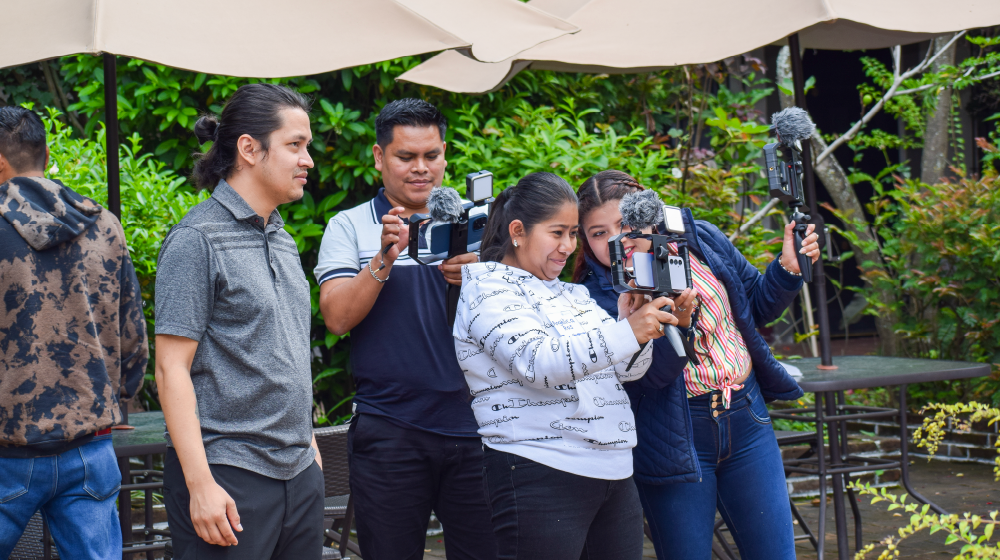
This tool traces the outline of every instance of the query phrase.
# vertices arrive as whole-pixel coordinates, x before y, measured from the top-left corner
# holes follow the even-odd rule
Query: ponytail
[[[284,126],[281,110],[288,108],[297,108],[309,113],[311,103],[305,96],[284,86],[266,83],[242,85],[230,98],[223,109],[220,118],[210,115],[203,115],[195,124],[194,132],[200,144],[214,142],[206,153],[197,154],[193,174],[196,184],[205,187],[215,187],[220,180],[228,179],[237,168],[237,140],[245,133],[259,142],[265,155],[269,149],[270,134]]]

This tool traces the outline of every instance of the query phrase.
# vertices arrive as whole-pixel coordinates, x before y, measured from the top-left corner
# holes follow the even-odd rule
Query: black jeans
[[[643,552],[643,515],[636,487],[631,477],[621,480],[605,480],[585,477],[558,470],[513,454],[487,448],[484,453],[484,484],[492,510],[492,520],[499,547],[499,558],[503,560],[562,560],[595,559],[639,560]]]
[[[244,560],[319,560],[322,555],[324,485],[322,471],[315,462],[291,480],[286,481],[270,478],[238,467],[211,464],[210,469],[215,480],[235,501],[243,532],[234,532],[239,544],[227,547],[208,544],[196,534],[190,515],[190,496],[176,451],[168,447],[164,467],[164,497],[171,534],[174,560],[208,560],[221,559]]]
[[[355,418],[349,431],[350,482],[354,503],[359,547],[365,560],[420,560],[423,556],[430,513],[435,512],[443,527],[447,558],[451,560],[491,560],[496,558],[496,544],[490,524],[490,515],[483,496],[482,444],[479,438],[451,437],[403,427],[380,416],[362,414]]]

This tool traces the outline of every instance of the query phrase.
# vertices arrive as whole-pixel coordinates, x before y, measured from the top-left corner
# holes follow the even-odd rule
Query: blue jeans
[[[640,498],[653,538],[658,560],[710,560],[716,509],[721,513],[744,560],[795,560],[792,519],[781,457],[770,419],[755,377],[752,373],[741,390],[733,392],[731,407],[712,417],[711,393],[688,399],[693,423],[694,441],[702,473],[702,482],[654,485],[637,483]]]
[[[7,558],[18,541],[33,514],[40,509],[47,521],[61,558],[68,560],[84,559],[99,560],[120,559],[122,554],[122,536],[117,514],[116,501],[121,482],[121,475],[114,452],[110,435],[96,437],[87,444],[55,456],[25,459],[0,458],[0,558]]]

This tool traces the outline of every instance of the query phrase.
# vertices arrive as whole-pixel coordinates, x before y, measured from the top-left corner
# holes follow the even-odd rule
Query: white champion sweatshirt
[[[647,346],[628,372],[626,366],[640,347],[627,321],[615,321],[592,299],[584,286],[557,281],[543,281],[526,271],[498,263],[486,262],[463,266],[463,285],[453,332],[458,360],[472,393],[472,405],[484,443],[494,449],[515,454],[563,471],[588,477],[617,481],[633,475],[631,449],[636,445],[635,422],[622,382],[636,380],[645,374],[651,362],[652,343]]]

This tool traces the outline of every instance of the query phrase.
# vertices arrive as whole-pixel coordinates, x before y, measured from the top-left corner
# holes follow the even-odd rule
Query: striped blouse
[[[744,340],[735,323],[727,292],[708,267],[692,254],[690,261],[693,287],[697,290],[701,304],[694,342],[694,347],[699,357],[699,366],[689,362],[684,371],[684,378],[689,398],[718,390],[722,392],[724,407],[729,408],[732,390],[741,390],[742,386],[733,383],[751,370],[751,360]],[[672,243],[671,249],[676,250]]]

